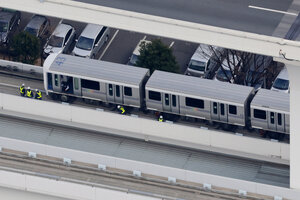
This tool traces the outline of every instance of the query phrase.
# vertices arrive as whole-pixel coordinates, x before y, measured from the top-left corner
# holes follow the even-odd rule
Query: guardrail
[[[38,66],[27,64],[22,63],[18,62],[11,61],[5,60],[1,60],[0,58],[0,67],[8,71],[10,71],[18,73],[24,73],[40,77],[44,76],[43,75],[43,68],[40,66]]]

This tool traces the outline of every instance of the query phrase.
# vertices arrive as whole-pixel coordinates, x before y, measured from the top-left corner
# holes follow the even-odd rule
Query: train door
[[[163,94],[163,111],[170,112],[171,111],[171,107],[170,94]]]
[[[278,113],[277,114],[277,131],[281,132],[285,132],[284,128],[285,126],[285,119],[284,121],[285,117],[284,114]]]
[[[114,85],[115,92],[115,96],[114,99],[115,97],[115,102],[119,104],[123,104],[123,87],[119,85]]]
[[[276,130],[276,125],[275,112],[267,112],[268,118],[268,126],[269,130],[277,131]]]
[[[171,111],[172,113],[176,113],[179,114],[179,97],[176,95],[170,95],[171,97]]]
[[[227,105],[226,105],[223,103],[219,103],[219,107],[220,115],[219,113],[220,120],[224,122],[228,122],[228,118]]]
[[[81,91],[81,87],[80,83],[79,78],[73,78],[73,91],[74,95],[81,96],[82,96]]]
[[[108,102],[115,102],[115,98],[114,95],[115,97],[114,86],[113,84],[107,84],[107,98]]]
[[[215,102],[211,102],[211,116],[212,120],[214,120],[219,121],[220,119],[219,103]]]
[[[53,78],[54,80],[53,91],[60,92],[61,92],[61,83],[60,76],[56,74],[54,74]]]

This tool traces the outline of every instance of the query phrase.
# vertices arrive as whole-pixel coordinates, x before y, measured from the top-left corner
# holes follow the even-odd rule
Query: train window
[[[224,115],[225,113],[225,108],[223,103],[220,104],[221,115]]]
[[[213,113],[216,114],[217,114],[217,103],[215,102],[213,102]]]
[[[109,95],[112,96],[113,96],[113,88],[112,84],[109,84]]]
[[[55,86],[58,86],[58,75],[56,73],[54,77],[55,81]]]
[[[257,109],[254,109],[254,117],[260,119],[266,119],[266,111]]]
[[[237,107],[233,105],[229,105],[229,113],[235,115],[237,114]]]
[[[124,94],[127,96],[132,96],[132,88],[128,87],[124,87]]]
[[[176,100],[176,95],[172,95],[172,106],[175,107],[176,107],[176,103],[177,105]]]
[[[198,108],[202,108],[203,110],[204,106],[204,101],[200,99],[198,99],[186,97],[186,106],[194,107]]]
[[[149,92],[149,99],[159,101],[161,101],[161,93],[160,92],[150,91]]]
[[[79,82],[78,78],[74,78],[74,86],[75,90],[78,90],[79,88]]]
[[[274,112],[271,112],[270,115],[270,120],[271,124],[274,124]]]
[[[282,123],[282,114],[278,113],[277,117],[278,119],[278,125],[280,125],[281,127]]]
[[[95,90],[100,90],[100,86],[99,82],[89,80],[83,79],[81,79],[81,87],[84,88]]]
[[[53,89],[52,80],[52,74],[51,73],[47,73],[48,85],[48,89],[52,90]]]
[[[169,103],[169,94],[165,94],[165,105],[167,105],[168,107]]]
[[[116,85],[116,96],[119,97],[120,97],[120,86],[118,85]]]

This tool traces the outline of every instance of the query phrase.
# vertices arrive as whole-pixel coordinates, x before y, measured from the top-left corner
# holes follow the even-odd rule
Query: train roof
[[[264,89],[260,89],[257,93],[253,99],[251,103],[251,107],[254,107],[260,109],[278,111],[283,112],[289,114],[290,110],[290,95],[287,93],[286,93],[275,91]]]
[[[222,82],[212,80],[189,76],[172,73],[165,72],[161,71],[155,71],[152,75],[148,81],[146,85],[146,89],[159,91],[178,95],[211,100],[216,100],[220,102],[224,102],[237,104],[241,105],[244,104],[249,95],[251,94],[254,89],[250,87]]]
[[[60,54],[55,57],[49,56],[52,60],[44,62],[50,64],[49,72],[57,73],[64,75],[74,76],[79,78],[88,79],[96,81],[106,81],[110,82],[114,84],[119,84],[121,83],[129,86],[133,86],[138,87],[143,80],[145,76],[149,75],[149,70],[144,68],[140,68],[131,66],[103,61],[96,60],[68,55]]]

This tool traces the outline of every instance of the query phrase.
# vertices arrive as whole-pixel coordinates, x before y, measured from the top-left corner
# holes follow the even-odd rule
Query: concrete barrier
[[[0,59],[0,66],[4,68],[5,68],[10,71],[14,71],[18,72],[25,73],[35,74],[41,76],[43,75],[43,68],[41,66],[37,66],[23,63],[11,61],[5,60]]]
[[[77,161],[96,165],[103,164],[109,167],[130,171],[138,170],[143,174],[149,174],[166,178],[171,177],[181,180],[202,184],[207,183],[213,186],[221,187],[236,190],[244,190],[248,192],[264,195],[271,196],[277,195],[289,199],[297,199],[300,195],[300,190],[291,189],[279,187],[253,182],[241,180],[225,177],[197,172],[158,165],[142,162],[108,156],[74,150],[70,149],[62,148],[41,144],[26,142],[19,140],[0,137],[0,147],[28,152],[34,152],[38,154],[45,155],[62,159],[65,157],[72,159],[72,161]],[[44,183],[43,181],[41,185],[36,183],[34,178],[32,182],[26,180],[26,184],[30,183],[32,185],[23,185],[24,182],[19,175],[15,175],[15,180],[7,179],[12,181],[6,181],[6,176],[5,173],[0,171],[0,186],[8,187],[12,184],[14,189],[22,189],[26,188],[30,191],[53,195],[64,195],[70,197],[65,192],[75,195],[74,190],[69,190],[67,189],[59,192],[61,188],[70,187],[63,184],[53,187],[53,190],[50,186],[52,183],[47,184],[50,189],[45,190],[39,187]],[[78,194],[79,199],[83,197]],[[83,191],[89,190],[83,188]],[[72,198],[77,199],[73,197]]]
[[[0,186],[12,188],[20,190],[42,194],[49,196],[52,196],[77,200],[94,200],[103,199],[126,200],[162,200],[162,198],[157,198],[139,195],[130,193],[126,190],[123,191],[97,187],[65,181],[59,180],[55,180],[36,176],[14,172],[11,172],[0,170]]]
[[[125,116],[108,112],[102,112],[92,109],[79,107],[66,104],[42,101],[11,95],[0,93],[0,104],[2,108],[1,112],[7,111],[14,112],[17,116],[22,113],[28,118],[32,117],[37,120],[51,121],[63,125],[67,123],[72,126],[105,132],[108,133],[158,142],[198,149],[206,150],[230,154],[252,158],[288,164],[289,154],[289,144],[274,142],[257,138],[252,138],[194,127],[190,127],[176,124],[164,123],[160,123],[154,120]]]

